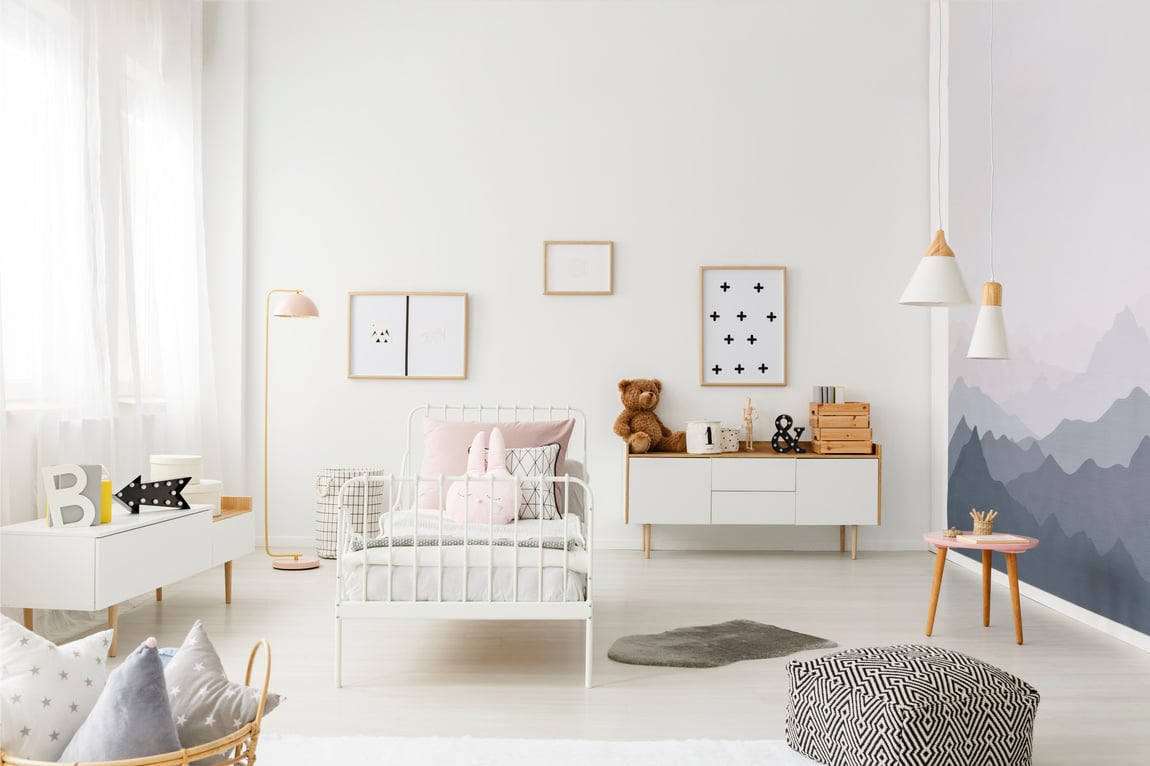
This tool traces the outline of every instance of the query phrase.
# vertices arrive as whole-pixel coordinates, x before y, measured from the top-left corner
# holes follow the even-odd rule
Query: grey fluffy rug
[[[833,641],[749,620],[733,620],[719,624],[681,628],[658,634],[625,636],[614,643],[607,654],[610,659],[623,663],[641,665],[685,667],[716,667],[743,660],[779,657],[805,650],[837,647]]]

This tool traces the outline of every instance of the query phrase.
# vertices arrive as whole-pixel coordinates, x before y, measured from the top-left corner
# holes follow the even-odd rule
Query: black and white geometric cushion
[[[848,650],[807,661],[792,661],[787,667],[790,689],[787,710],[786,734],[789,746],[806,757],[830,766],[896,765],[901,766],[1022,766],[1031,764],[1033,727],[1040,694],[1027,683],[998,668],[964,654],[931,646],[902,645]]]
[[[558,442],[537,447],[505,449],[505,462],[507,471],[523,480],[520,484],[520,503],[518,515],[520,519],[544,519],[548,520],[561,518],[556,502],[554,484],[543,481],[531,481],[532,478],[555,476],[557,459],[560,449]]]

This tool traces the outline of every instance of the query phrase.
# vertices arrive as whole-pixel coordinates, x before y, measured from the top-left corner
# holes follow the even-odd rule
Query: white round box
[[[202,458],[198,455],[160,454],[162,455],[150,455],[150,480],[154,481],[190,477],[189,487],[201,482]]]
[[[222,480],[204,479],[194,485],[190,484],[183,489],[180,495],[190,504],[211,504],[213,508],[213,516],[218,516],[222,514],[221,504],[222,488]]]
[[[715,454],[721,452],[720,437],[721,426],[719,421],[689,421],[686,427],[686,452],[694,454]]]

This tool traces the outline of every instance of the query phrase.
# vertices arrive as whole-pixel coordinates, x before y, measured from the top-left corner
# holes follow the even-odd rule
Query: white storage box
[[[162,455],[150,455],[150,480],[155,481],[187,477],[191,476],[190,486],[201,482],[202,458],[198,455],[160,454]]]
[[[213,516],[218,516],[222,514],[221,502],[222,490],[222,481],[211,479],[203,479],[199,483],[187,485],[181,493],[182,497],[190,504],[211,504],[213,508]]]

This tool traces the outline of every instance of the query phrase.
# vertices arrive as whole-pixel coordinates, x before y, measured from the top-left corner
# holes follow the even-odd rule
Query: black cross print
[[[773,324],[773,322],[776,318],[776,316],[773,311],[767,315],[766,318],[768,318]]]
[[[718,375],[722,370],[721,366],[715,365],[712,369],[715,375]]]
[[[733,369],[735,369],[737,373],[741,375],[742,371],[744,371],[745,368],[740,364],[738,365]]]
[[[729,290],[730,289],[730,285],[726,282],[725,282],[719,286],[725,292]]]
[[[742,322],[745,319],[747,315],[741,311],[740,312],[740,313],[736,315]]]
[[[711,313],[713,314],[709,315],[712,320],[713,321],[717,321],[717,319],[721,317],[720,316],[717,312],[713,312]]]
[[[733,342],[733,338],[732,336],[728,334],[723,340],[729,345],[729,344]]]
[[[765,363],[761,364],[759,368],[758,368],[761,373],[765,374],[768,369],[769,369]]]
[[[748,343],[753,344],[758,340],[753,334],[747,338]]]
[[[761,292],[764,288],[764,287],[761,283],[757,283],[753,288],[756,292],[761,293]]]

